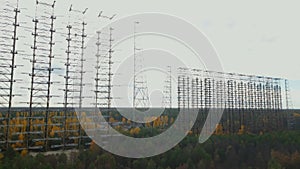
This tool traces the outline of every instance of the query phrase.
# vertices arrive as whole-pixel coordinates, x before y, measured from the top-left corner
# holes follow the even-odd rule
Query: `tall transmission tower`
[[[95,87],[95,112],[91,118],[96,119],[96,123],[92,129],[93,132],[98,133],[100,132],[102,136],[101,138],[103,142],[107,142],[107,136],[115,136],[113,135],[109,135],[109,124],[105,125],[104,121],[97,121],[98,113],[102,113],[104,112],[108,113],[111,109],[112,99],[115,99],[115,97],[112,97],[112,89],[114,86],[112,83],[112,79],[114,75],[113,70],[113,63],[114,65],[113,56],[114,51],[113,46],[113,28],[109,27],[108,29],[102,29],[101,32],[97,30],[97,39],[96,44],[97,48],[96,53],[96,63],[95,70],[96,68]],[[112,20],[116,15],[112,15],[111,17],[103,15],[103,11],[101,11],[98,16],[100,18]],[[109,119],[110,113],[109,116],[105,116],[106,119]],[[99,127],[99,123],[100,125],[102,127]],[[98,109],[101,108],[101,111]]]
[[[149,106],[149,99],[148,92],[147,81],[142,71],[142,60],[141,56],[139,56],[137,51],[140,51],[141,49],[137,47],[137,32],[136,28],[138,24],[141,24],[138,22],[134,22],[134,69],[133,96],[133,108],[148,108]]]
[[[32,70],[30,74],[31,78],[30,96],[29,105],[29,112],[27,132],[27,149],[39,149],[43,148],[47,150],[48,148],[48,122],[50,103],[50,99],[53,97],[50,90],[53,83],[51,77],[53,69],[52,66],[52,60],[54,57],[53,53],[54,41],[54,35],[55,31],[54,26],[54,22],[56,18],[54,15],[55,0],[51,2],[53,3],[48,3],[37,0],[36,3],[36,9],[35,18],[33,19],[34,27],[34,32],[32,33],[34,41],[32,47],[33,53],[31,62],[32,64]],[[35,124],[31,124],[33,119],[40,119],[44,121],[44,126],[40,129],[44,128],[44,130],[34,131],[31,130]],[[37,107],[44,108],[45,112],[35,112]],[[43,142],[43,146],[37,146],[36,142],[40,142],[41,141]],[[30,140],[28,139],[32,137],[35,139]]]
[[[108,98],[107,96],[108,104],[107,102],[108,106],[108,109],[112,108],[111,107],[111,101],[112,97],[111,97],[112,81],[112,77],[113,75],[112,70],[112,66],[113,64],[112,59],[113,55],[112,55],[114,51],[113,52],[112,45],[113,39],[112,34],[113,28],[110,28],[110,31],[109,35],[110,33],[109,42],[109,51],[108,68],[109,66],[108,71]]]
[[[64,100],[63,104],[64,108],[64,118],[63,123],[64,121],[63,128],[64,132],[63,135],[63,139],[62,143],[64,148],[65,148],[67,144],[66,140],[67,140],[66,136],[68,131],[67,122],[66,122],[69,117],[73,115],[70,113],[70,109],[69,105],[72,105],[71,107],[74,105],[68,100],[72,98],[69,98],[74,96],[70,94],[76,91],[73,90],[75,89],[71,89],[72,82],[70,81],[77,77],[71,76],[71,74],[75,72],[69,69],[71,69],[72,64],[71,64],[73,60],[70,57],[71,53],[71,45],[72,37],[71,33],[72,27],[69,23],[66,28],[67,28],[67,35],[66,39],[67,43],[66,57],[65,70],[65,77],[64,75],[65,81],[64,96]]]
[[[84,88],[83,80],[84,72],[85,74],[84,67],[84,60],[85,62],[84,55],[85,43],[85,39],[87,36],[85,33],[85,26],[88,24],[83,21],[82,23],[82,27],[81,42],[81,50],[80,67],[80,85],[79,102],[79,109],[83,108],[82,107],[83,97],[83,86]]]
[[[86,47],[85,44],[85,40],[87,36],[86,32],[86,28],[85,15],[88,9],[80,10],[74,9],[72,4],[69,9],[69,19],[67,27],[67,35],[66,39],[67,43],[66,57],[65,68],[65,74],[64,103],[64,128],[63,147],[77,147],[81,146],[82,140],[86,136],[83,136],[83,132],[80,123],[82,113],[81,111],[84,97],[83,92],[84,85],[83,80],[85,72],[84,69],[84,61],[85,63],[84,52]],[[80,112],[75,113],[71,111],[74,108],[79,108]],[[67,122],[67,118],[68,119],[73,122]]]
[[[114,62],[112,61],[113,57],[114,50],[113,49],[113,28],[110,27],[107,34],[103,29],[103,32],[97,31],[97,40],[96,44],[97,48],[96,55],[96,63],[95,70],[96,68],[95,87],[95,107],[97,111],[98,107],[110,109],[111,107],[112,98],[111,91],[113,86],[112,83],[112,78],[113,74],[112,71],[112,67]],[[100,11],[98,18],[101,18],[111,20],[115,18],[116,14],[109,16],[103,15],[103,11]]]
[[[18,39],[17,32],[18,26],[19,28],[18,17],[20,12],[18,4],[20,2],[17,0],[16,4],[14,4],[7,2],[3,6],[3,10],[0,14],[0,20],[1,18],[0,24],[2,28],[0,31],[0,85],[1,83],[0,92],[0,105],[8,108],[4,116],[1,113],[0,122],[5,122],[5,125],[1,125],[4,123],[1,123],[0,130],[3,131],[0,135],[0,149],[5,148],[2,144],[6,143],[6,148],[8,148],[11,141],[10,138],[10,123],[12,111],[12,103],[13,97],[17,94],[13,93],[14,85],[16,81],[15,76],[15,70],[17,67],[15,63],[16,57],[18,53],[17,50],[17,43]]]
[[[97,33],[97,40],[96,44],[97,48],[97,51],[95,57],[96,55],[96,64],[95,69],[96,69],[95,86],[95,111],[96,113],[98,109],[99,95],[100,90],[99,89],[100,85],[99,87],[100,75],[100,68],[101,52],[101,32],[99,31],[95,32]]]
[[[113,97],[111,92],[113,87],[112,80],[114,73],[112,72],[113,64],[114,64],[113,59],[113,52],[114,54],[113,45],[113,28],[109,28],[108,33],[102,32],[98,32],[98,37],[96,45],[97,45],[97,50],[96,57],[97,61],[96,70],[95,84],[96,104],[97,108],[98,106],[102,108],[110,109]],[[100,39],[100,34],[102,35],[101,37]]]

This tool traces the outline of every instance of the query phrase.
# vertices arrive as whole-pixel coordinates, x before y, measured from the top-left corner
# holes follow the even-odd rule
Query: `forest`
[[[198,136],[191,133],[177,146],[163,154],[149,158],[139,159],[131,159],[113,155],[99,148],[96,144],[92,143],[89,149],[81,149],[78,151],[67,154],[65,153],[59,153],[47,155],[40,153],[33,155],[24,151],[20,153],[16,152],[12,149],[0,154],[0,169],[36,169],[71,169],[75,168],[82,169],[229,169],[298,169],[300,165],[300,131],[279,131],[266,133],[254,134],[245,133],[243,134],[215,134],[209,140],[202,144],[198,144]],[[142,129],[134,134],[139,137],[149,135],[149,131]]]

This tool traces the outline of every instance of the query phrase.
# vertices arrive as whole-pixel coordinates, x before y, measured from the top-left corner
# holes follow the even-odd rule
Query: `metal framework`
[[[147,81],[144,74],[140,71],[142,71],[142,60],[141,56],[139,56],[137,51],[140,51],[141,49],[137,47],[137,30],[136,26],[141,23],[137,22],[134,22],[134,51],[134,73],[133,92],[133,108],[148,108],[149,106],[149,99],[148,92]]]
[[[95,86],[95,112],[97,112],[99,101],[102,99],[99,99],[99,95],[100,91],[99,87],[100,87],[99,83],[100,79],[100,71],[101,55],[102,57],[101,52],[101,32],[99,31],[95,32],[97,33],[97,40],[96,44],[97,48],[97,51],[95,57],[96,55],[96,64],[95,69],[96,69]]]
[[[284,85],[285,83],[285,92],[286,108],[287,110],[292,109],[293,109],[293,105],[291,99],[290,88],[288,80],[285,80]],[[289,113],[288,115],[287,113],[288,118],[287,122],[288,124],[288,128],[290,129],[294,129],[295,127],[295,116],[294,118],[293,114]]]
[[[229,133],[236,133],[246,126],[249,130],[257,132],[260,129],[269,130],[281,128],[284,124],[283,117],[279,117],[279,113],[282,109],[282,84],[286,81],[282,79],[258,76],[252,76],[240,74],[217,72],[183,68],[178,68],[178,108],[183,109],[197,108],[203,112],[207,113],[207,110],[213,108],[223,108],[225,109],[223,117],[221,122],[224,130]],[[288,91],[286,91],[287,97],[286,99],[288,104]],[[202,116],[202,120],[206,120]]]
[[[172,107],[172,68],[173,67],[169,66],[167,68],[167,77],[166,77],[164,89],[163,94],[163,106],[164,108],[168,108],[171,109]]]
[[[81,110],[84,97],[83,93],[83,89],[86,84],[83,84],[83,78],[85,73],[84,68],[84,64],[85,60],[84,56],[85,46],[85,40],[87,36],[86,31],[86,26],[87,24],[84,17],[87,11],[87,8],[83,11],[75,9],[71,4],[69,11],[69,19],[67,27],[67,35],[66,39],[67,43],[66,55],[65,70],[65,74],[64,103],[63,101],[64,109],[64,115],[63,126],[64,130],[62,145],[65,149],[66,148],[78,147],[82,145],[82,140],[87,138],[84,134],[80,123],[82,112],[75,112],[73,108],[78,108],[78,110]]]
[[[11,140],[11,133],[9,129],[11,124],[12,104],[13,97],[16,95],[13,91],[14,87],[14,83],[16,82],[15,76],[15,70],[17,67],[15,63],[16,57],[18,53],[17,50],[17,43],[18,39],[17,32],[18,26],[19,28],[18,17],[20,12],[18,4],[20,3],[17,0],[15,4],[7,2],[3,5],[0,15],[0,19],[1,19],[0,23],[1,27],[0,34],[0,85],[1,83],[0,92],[0,103],[1,107],[7,107],[7,112],[0,112],[0,148],[8,148],[10,144]]]
[[[113,44],[113,28],[109,27],[108,33],[97,31],[97,40],[96,44],[97,48],[96,55],[96,63],[95,70],[96,68],[95,87],[95,112],[98,112],[98,107],[101,108],[105,108],[109,109],[111,108],[112,96],[111,91],[113,87],[112,82],[112,78],[114,74],[112,73],[113,61],[112,62],[114,52],[112,42]],[[103,11],[99,11],[98,18],[108,19],[111,20],[115,18],[116,14],[109,16],[103,15]]]
[[[102,32],[97,32],[98,36],[97,42],[96,44],[97,48],[97,52],[96,56],[97,60],[96,70],[95,85],[95,92],[96,96],[95,97],[96,107],[111,109],[112,97],[112,87],[113,89],[112,81],[113,75],[112,68],[114,63],[113,60],[113,52],[114,54],[113,45],[113,28],[109,28],[108,33]],[[101,40],[100,35],[102,35],[102,39]]]
[[[36,0],[36,8],[33,23],[33,35],[32,53],[30,57],[31,69],[30,76],[28,109],[15,109],[13,102],[16,95],[15,83],[19,81],[15,76],[17,68],[16,61],[21,52],[17,49],[20,9],[17,3],[7,2],[1,6],[0,17],[0,103],[1,107],[0,120],[0,152],[10,146],[17,150],[26,150],[43,151],[54,150],[62,148],[66,149],[89,145],[92,139],[87,136],[79,123],[85,121],[84,125],[91,126],[87,128],[96,132],[104,132],[104,142],[109,133],[102,125],[91,122],[90,118],[95,118],[98,108],[111,110],[112,104],[112,88],[116,86],[112,83],[114,58],[113,39],[113,27],[98,33],[97,39],[95,86],[95,113],[88,117],[85,112],[80,111],[83,107],[84,91],[85,60],[84,55],[87,35],[86,30],[85,14],[88,10],[75,10],[72,5],[69,10],[69,18],[64,35],[66,39],[64,87],[63,108],[53,108],[51,104],[52,98],[56,97],[51,90],[54,85],[53,72],[55,37],[55,1]],[[293,106],[291,100],[289,84],[287,80],[278,78],[199,70],[200,69],[178,68],[177,87],[178,97],[178,108],[186,110],[193,109],[199,109],[200,122],[205,122],[209,108],[225,108],[224,114],[220,123],[225,133],[237,133],[245,129],[251,132],[269,131],[286,128],[293,129],[295,124],[294,117],[290,114],[283,114],[282,110],[284,106],[291,110]],[[137,43],[137,34],[136,27],[139,22],[134,22],[134,72],[133,95],[133,108],[147,108],[149,104],[148,88],[146,78],[142,71],[143,66]],[[167,108],[172,108],[172,91],[175,86],[172,82],[172,70],[170,65],[167,71],[168,75],[164,89],[163,105]],[[109,17],[100,12],[97,17],[112,20],[116,15]],[[74,111],[74,108],[79,108],[79,112]]]
[[[36,3],[36,9],[35,18],[32,20],[34,24],[34,30],[32,34],[34,39],[33,44],[31,48],[33,51],[32,60],[30,60],[32,67],[31,73],[29,75],[31,78],[30,94],[29,107],[29,115],[27,125],[27,149],[40,149],[44,148],[46,150],[48,149],[49,133],[49,128],[51,128],[48,123],[50,110],[50,100],[53,96],[50,90],[53,83],[51,78],[53,69],[52,65],[52,61],[54,57],[53,50],[54,44],[54,35],[55,31],[54,26],[54,22],[56,18],[54,15],[55,1],[48,3],[37,0]],[[33,124],[33,120],[38,120],[36,119],[43,121],[43,124]],[[37,108],[43,108],[39,112]]]

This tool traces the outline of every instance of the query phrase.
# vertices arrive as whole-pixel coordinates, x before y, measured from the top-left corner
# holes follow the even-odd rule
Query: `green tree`
[[[156,164],[151,158],[148,162],[147,167],[147,169],[156,169]]]
[[[145,159],[137,159],[139,160],[134,160],[132,164],[133,165],[133,169],[143,169],[147,167],[147,160]]]
[[[104,154],[103,154],[97,158],[96,162],[96,166],[101,169],[116,169],[116,161],[113,155],[106,153]]]
[[[276,161],[273,157],[268,163],[268,169],[283,169],[283,168],[278,161]]]

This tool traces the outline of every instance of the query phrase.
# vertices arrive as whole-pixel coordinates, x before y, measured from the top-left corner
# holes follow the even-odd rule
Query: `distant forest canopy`
[[[10,149],[5,152],[0,154],[0,169],[23,169],[25,168],[32,169],[36,168],[43,169],[131,169],[219,169],[298,169],[300,165],[300,130],[295,131],[266,133],[261,135],[246,134],[238,135],[214,135],[206,142],[202,144],[198,144],[198,137],[192,134],[187,137],[177,146],[165,153],[151,158],[135,159],[131,159],[113,155],[103,150],[93,143],[88,150],[81,149],[75,152],[67,152],[47,155],[40,153],[34,156],[25,152],[18,153]]]

